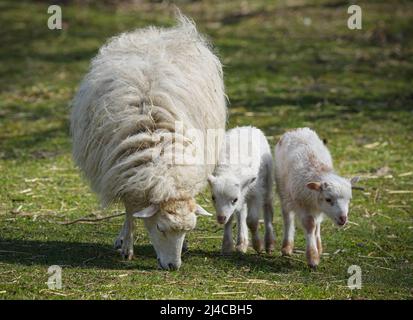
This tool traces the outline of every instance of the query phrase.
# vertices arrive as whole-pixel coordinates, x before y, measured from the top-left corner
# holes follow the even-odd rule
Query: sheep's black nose
[[[175,264],[171,263],[169,263],[168,266],[169,270],[177,270],[178,268]]]
[[[220,224],[224,224],[226,220],[226,216],[219,215],[217,216],[217,220]]]

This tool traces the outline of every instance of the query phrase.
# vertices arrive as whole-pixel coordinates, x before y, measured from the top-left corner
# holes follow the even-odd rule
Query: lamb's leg
[[[290,211],[285,208],[282,208],[282,212],[284,225],[283,224],[284,230],[283,240],[282,247],[282,254],[288,256],[292,255],[294,247],[295,226],[294,219],[294,215],[295,215],[293,211]]]
[[[246,220],[247,222],[247,215],[248,211],[247,209],[247,205],[245,204],[242,209],[238,212],[237,213],[237,224],[238,230],[237,241],[236,250],[239,252],[245,253],[247,251],[248,247],[248,230]]]
[[[320,257],[321,257],[323,250],[321,238],[321,221],[317,221],[316,226],[316,232],[315,230],[316,236],[316,240],[318,253]]]
[[[133,257],[133,242],[134,222],[132,214],[130,214],[126,213],[125,221],[119,235],[115,241],[114,247],[120,251],[121,255],[124,259],[131,260]]]
[[[261,239],[260,240],[259,229],[259,210],[260,208],[259,203],[256,198],[250,198],[248,204],[248,209],[247,224],[251,232],[252,236],[252,245],[256,252],[260,253],[263,249],[263,243]]]
[[[273,207],[273,183],[274,185],[273,176],[273,165],[272,156],[268,153],[266,164],[267,162],[265,173],[265,191],[263,207],[264,216],[265,232],[265,248],[267,253],[270,254],[274,251],[275,243],[275,237],[273,225],[274,208]]]
[[[224,230],[224,234],[222,246],[222,252],[224,255],[232,253],[234,250],[234,246],[232,234],[232,226],[233,216],[231,216],[226,224],[225,223]]]
[[[301,220],[305,231],[306,243],[306,254],[307,262],[310,267],[314,269],[319,265],[320,258],[317,247],[316,228],[317,223],[313,216],[306,215],[302,215]]]
[[[264,204],[264,208],[263,206],[264,213],[265,235],[265,248],[267,253],[270,254],[274,251],[275,240],[274,236],[273,223],[273,217],[274,211],[272,201],[270,197]]]

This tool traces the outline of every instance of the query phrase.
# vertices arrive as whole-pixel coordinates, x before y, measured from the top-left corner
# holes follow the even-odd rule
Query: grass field
[[[214,1],[179,1],[181,10],[194,18],[202,32],[208,34],[225,66],[225,79],[229,101],[229,127],[251,124],[264,130],[271,144],[288,128],[311,126],[328,140],[337,171],[346,176],[360,175],[365,191],[355,191],[350,216],[351,223],[339,230],[329,220],[324,222],[322,232],[326,252],[317,271],[310,271],[305,264],[303,231],[298,230],[297,251],[292,258],[280,257],[280,243],[282,222],[277,199],[275,219],[277,250],[273,255],[257,254],[250,248],[246,255],[220,256],[222,231],[213,218],[199,218],[197,228],[188,235],[190,250],[184,255],[182,268],[177,272],[166,272],[156,269],[156,257],[142,224],[138,222],[134,261],[124,262],[112,246],[123,221],[121,217],[95,223],[59,224],[63,222],[86,216],[94,218],[111,214],[122,209],[114,207],[103,211],[72,163],[68,125],[69,103],[91,59],[107,38],[120,32],[151,24],[168,26],[174,23],[171,5],[144,2],[82,6],[71,4],[62,5],[64,27],[60,31],[47,29],[47,1],[0,1],[0,268],[0,299],[156,299],[160,298],[231,299],[411,299],[413,295],[413,12],[413,3],[408,1],[357,1],[363,10],[363,30],[347,29],[347,1],[336,0],[326,1]],[[61,265],[63,289],[58,290],[47,289],[48,269],[51,265]],[[362,268],[362,289],[353,291],[347,287],[348,269],[353,264]],[[198,200],[212,211],[208,190]]]

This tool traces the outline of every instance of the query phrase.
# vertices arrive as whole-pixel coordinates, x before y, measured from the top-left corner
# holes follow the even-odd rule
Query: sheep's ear
[[[214,185],[213,184],[216,179],[213,175],[209,175],[207,179],[207,180],[210,185]]]
[[[356,177],[352,177],[350,180],[351,186],[353,186],[359,182],[360,181],[360,177],[359,176],[355,176]]]
[[[247,187],[251,184],[256,180],[256,176],[252,175],[251,175],[247,176],[247,177],[243,179],[242,184],[242,189],[246,188]]]
[[[140,218],[147,218],[151,217],[158,211],[159,207],[156,205],[153,204],[148,207],[140,211],[134,213],[133,216],[133,217]]]
[[[207,216],[212,216],[212,214],[208,212],[203,208],[199,205],[197,203],[195,213],[196,215]]]
[[[322,186],[321,182],[310,182],[305,186],[311,190],[320,191],[322,190]]]

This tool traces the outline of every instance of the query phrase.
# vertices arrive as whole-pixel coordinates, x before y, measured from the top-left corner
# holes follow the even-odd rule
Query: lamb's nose
[[[340,216],[339,219],[339,224],[341,225],[345,225],[347,221],[347,216]]]
[[[217,215],[217,220],[220,224],[224,224],[226,220],[226,217],[221,215],[219,215],[218,217]]]

